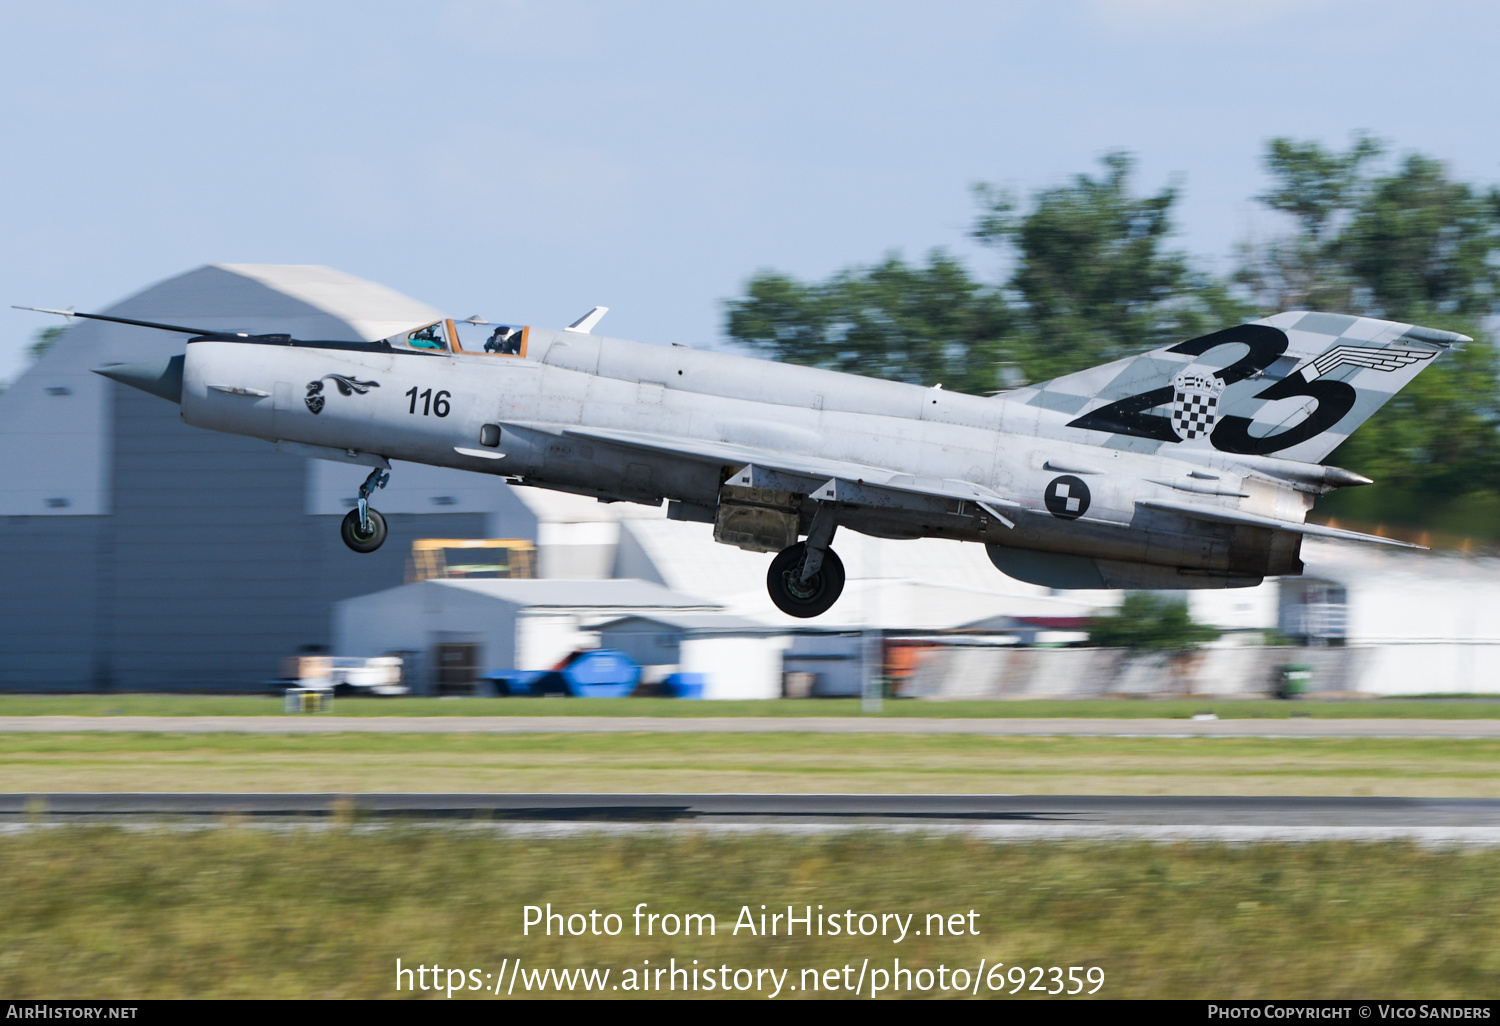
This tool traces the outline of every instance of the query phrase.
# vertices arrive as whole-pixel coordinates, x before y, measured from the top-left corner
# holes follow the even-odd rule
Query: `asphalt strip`
[[[316,714],[283,716],[0,716],[0,733],[137,732],[191,734],[228,733],[269,734],[380,733],[385,734],[772,733],[1027,736],[1327,738],[1389,738],[1500,739],[1500,719],[1316,719],[1312,718],[1207,720],[1099,718],[625,717],[594,716],[408,717],[348,717]]]
[[[1402,840],[1425,845],[1500,846],[1500,799],[1456,799],[1314,796],[974,795],[837,794],[485,793],[447,794],[205,793],[98,793],[0,794],[0,835],[74,823],[111,823],[133,828],[211,829],[233,822],[273,829],[300,827],[378,830],[402,823],[491,830],[519,836],[566,837],[583,835],[702,832],[729,835],[760,831],[804,836],[861,829],[903,834],[958,834],[995,842],[1072,841],[1192,841],[1226,843]]]
[[[51,793],[0,793],[0,815],[352,816],[410,818],[482,818],[545,821],[578,820],[656,822],[716,819],[746,822],[769,819],[950,821],[1171,826],[1432,827],[1500,827],[1500,798],[1418,798],[1383,796],[1085,795],[812,793],[512,792],[429,793],[425,792],[55,792]]]
[[[1337,828],[1257,826],[1219,827],[1215,826],[1001,825],[943,822],[915,825],[896,822],[869,823],[789,822],[737,823],[706,820],[691,823],[523,822],[463,822],[435,825],[436,830],[483,831],[499,836],[550,839],[584,839],[601,836],[735,837],[770,834],[791,837],[812,837],[862,832],[914,836],[955,836],[992,843],[1198,843],[1240,845],[1272,843],[1297,844],[1324,842],[1363,843],[1405,842],[1426,848],[1500,848],[1500,827],[1415,827]],[[357,834],[373,834],[393,827],[383,822],[344,827],[327,820],[312,823],[264,818],[235,825],[270,831],[347,829]],[[229,821],[192,822],[149,820],[109,821],[127,831],[222,829]],[[0,836],[16,836],[67,825],[57,820],[0,820]]]

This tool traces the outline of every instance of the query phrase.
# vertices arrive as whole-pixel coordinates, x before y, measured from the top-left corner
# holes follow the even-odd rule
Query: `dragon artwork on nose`
[[[320,414],[325,405],[326,398],[323,392],[323,381],[331,379],[341,395],[348,396],[367,393],[370,389],[380,387],[377,381],[361,381],[350,376],[338,374],[327,374],[321,378],[308,383],[305,401],[308,408],[315,415]]]

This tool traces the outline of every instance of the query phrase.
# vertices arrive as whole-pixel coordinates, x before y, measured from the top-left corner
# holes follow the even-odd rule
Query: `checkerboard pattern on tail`
[[[1210,435],[1218,415],[1219,401],[1225,387],[1223,381],[1215,376],[1190,368],[1177,374],[1173,380],[1173,400],[1171,410],[1171,422],[1174,431],[1184,442]]]

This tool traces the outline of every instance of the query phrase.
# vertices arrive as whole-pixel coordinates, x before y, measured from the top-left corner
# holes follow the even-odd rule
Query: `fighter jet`
[[[354,552],[374,552],[388,536],[385,520],[370,502],[396,459],[499,475],[509,482],[667,508],[668,518],[711,525],[715,541],[771,554],[766,583],[775,605],[795,617],[814,617],[831,609],[844,586],[845,570],[831,545],[839,528],[884,538],[937,537],[981,543],[1001,573],[1056,589],[1170,589],[1242,587],[1301,572],[1300,544],[1309,535],[1391,545],[1407,543],[1305,522],[1317,496],[1371,480],[1321,460],[1438,356],[1470,338],[1454,333],[1376,319],[1315,312],[1284,313],[994,396],[978,396],[711,351],[606,338],[592,333],[607,308],[598,307],[564,330],[446,318],[376,342],[299,340],[286,335],[233,333],[69,311],[41,310],[188,334],[184,353],[164,361],[100,367],[95,372],[179,404],[187,425],[265,439],[287,453],[372,467],[340,529]]]

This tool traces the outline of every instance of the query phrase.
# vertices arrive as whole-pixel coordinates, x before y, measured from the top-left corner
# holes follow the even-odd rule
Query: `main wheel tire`
[[[368,509],[369,532],[363,531],[361,527],[359,511],[355,509],[348,512],[342,521],[340,531],[343,542],[352,550],[359,553],[369,553],[379,549],[387,537],[387,525],[382,515],[374,509]]]
[[[845,570],[840,559],[832,549],[825,550],[823,560],[818,572],[805,582],[800,581],[801,570],[807,555],[806,544],[800,542],[783,550],[773,559],[767,575],[767,586],[771,598],[778,608],[789,615],[801,618],[815,617],[829,610],[841,595],[845,582]]]

